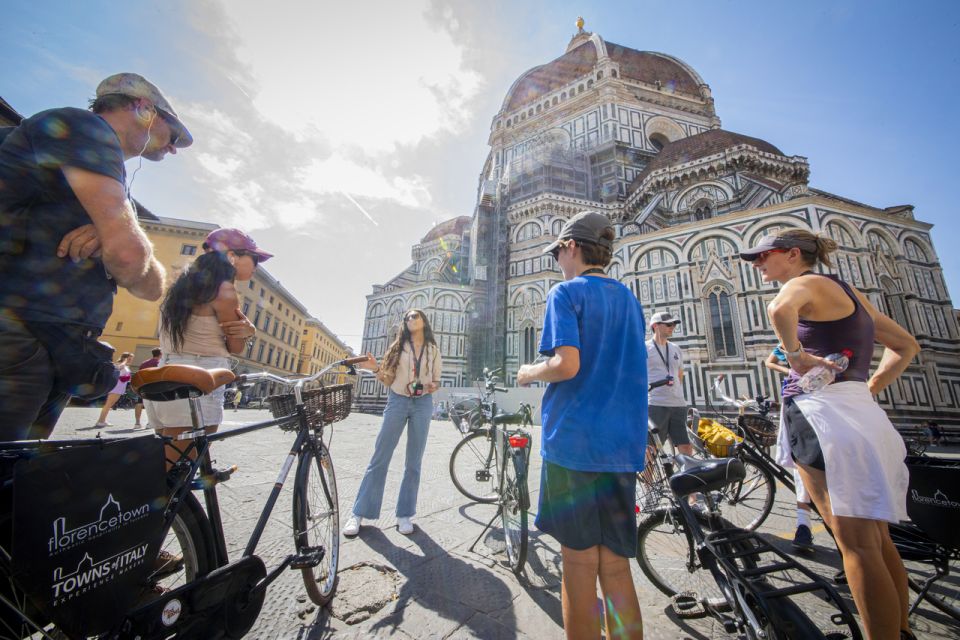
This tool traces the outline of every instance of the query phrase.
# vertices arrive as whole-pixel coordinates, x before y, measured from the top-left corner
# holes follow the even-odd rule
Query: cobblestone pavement
[[[247,638],[335,638],[562,638],[558,544],[532,527],[525,575],[516,578],[506,567],[501,535],[495,526],[471,552],[469,548],[494,513],[494,506],[472,503],[457,492],[448,475],[449,455],[461,436],[449,421],[434,421],[424,460],[415,533],[408,537],[397,533],[393,513],[401,476],[405,439],[401,439],[388,477],[381,519],[365,525],[357,539],[341,538],[339,588],[331,609],[317,609],[306,597],[298,570],[285,572],[270,586],[259,620]],[[293,440],[294,435],[272,428],[215,443],[214,454],[218,466],[239,465],[232,479],[218,487],[231,558],[239,555]],[[335,466],[342,525],[349,513],[379,428],[380,417],[356,413],[333,427],[331,449]],[[710,618],[680,620],[673,614],[668,599],[651,585],[635,563],[631,563],[642,609],[646,638],[727,638],[721,626]],[[270,568],[293,550],[290,504],[292,473],[257,550]],[[780,486],[774,510],[762,528],[763,537],[788,552],[794,525],[794,496]],[[960,631],[955,622],[924,602],[911,620],[919,638],[957,638]],[[833,576],[839,566],[839,557],[821,522],[814,522],[816,553],[801,560],[816,573]],[[98,409],[68,407],[57,429],[57,437],[92,437]],[[102,431],[103,435],[135,435],[146,430],[134,430],[132,410],[114,410],[109,420],[117,425]],[[222,429],[269,418],[268,411],[227,411]],[[532,456],[531,509],[536,510],[540,457]],[[822,604],[815,600],[802,603],[805,610],[816,618],[829,614]],[[839,590],[853,609],[847,589]]]

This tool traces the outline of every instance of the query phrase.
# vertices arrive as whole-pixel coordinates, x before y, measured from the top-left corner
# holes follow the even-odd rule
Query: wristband
[[[790,351],[785,348],[782,344],[778,345],[780,349],[784,354],[787,358],[794,357],[798,356],[804,352],[803,345],[798,340],[798,348],[794,351]]]

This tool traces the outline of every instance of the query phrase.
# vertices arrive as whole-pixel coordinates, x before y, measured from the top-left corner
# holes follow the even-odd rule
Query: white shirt
[[[649,392],[648,401],[651,406],[683,407],[687,406],[680,380],[680,374],[683,362],[681,349],[668,341],[663,347],[655,343],[655,339],[646,341],[648,374],[648,383],[652,384],[664,379],[668,375],[672,375],[675,383],[671,386],[665,385],[654,389]]]

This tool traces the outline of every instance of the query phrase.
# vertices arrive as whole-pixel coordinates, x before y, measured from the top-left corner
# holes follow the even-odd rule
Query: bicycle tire
[[[746,472],[743,480],[729,485],[714,493],[714,497],[724,519],[734,526],[749,531],[753,531],[760,527],[772,511],[775,500],[776,484],[772,473],[761,464],[756,463],[752,458],[742,459]]]
[[[751,626],[746,624],[747,637],[768,640],[826,640],[830,638],[839,636],[825,634],[803,611],[795,602],[788,598],[775,598],[766,601],[764,607],[751,608],[758,619],[763,621],[764,625],[762,635],[755,634]],[[775,588],[764,580],[751,581],[751,587],[759,591],[769,591]],[[842,637],[846,638],[845,633]]]
[[[519,575],[525,565],[528,542],[528,519],[527,508],[529,501],[526,472],[526,459],[525,450],[518,450],[507,449],[507,458],[504,464],[502,487],[500,501],[500,509],[508,563],[513,573]]]
[[[456,445],[450,457],[449,472],[454,485],[461,494],[475,502],[486,503],[495,503],[498,499],[497,483],[499,479],[493,440],[489,429],[480,429],[469,434]],[[485,481],[477,481],[476,476],[477,472],[489,473],[489,479]]]
[[[707,605],[718,610],[728,609],[727,600],[710,571],[700,565],[692,535],[688,529],[678,508],[664,507],[653,512],[639,523],[637,533],[636,560],[642,572],[659,591],[671,597],[680,593],[693,592]],[[701,526],[707,527],[706,519],[701,519]]]
[[[960,620],[960,563],[955,560],[951,560],[948,565],[949,573],[933,583],[923,599],[935,608],[957,620]],[[932,565],[915,562],[904,562],[908,575],[908,584],[911,590],[919,594],[922,589],[922,582],[935,570]]]
[[[320,546],[324,548],[323,560],[318,566],[301,568],[301,572],[306,591],[312,602],[320,607],[328,604],[335,594],[338,582],[337,572],[339,559],[339,512],[336,482],[332,460],[326,446],[317,440],[306,445],[300,453],[293,495],[293,521],[295,546],[298,554],[313,550]]]

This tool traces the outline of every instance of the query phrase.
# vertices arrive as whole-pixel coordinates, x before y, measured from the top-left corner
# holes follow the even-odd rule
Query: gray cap
[[[193,142],[192,136],[180,120],[173,108],[157,87],[138,74],[132,73],[119,73],[110,76],[102,81],[96,89],[96,97],[114,94],[119,94],[148,100],[158,109],[170,125],[178,134],[175,146],[180,149],[190,146]]]
[[[679,319],[668,312],[656,312],[651,318],[649,324],[651,328],[656,324],[676,325],[681,323]]]
[[[583,211],[570,218],[563,226],[558,238],[544,249],[542,253],[548,253],[552,251],[563,241],[571,239],[594,243],[602,247],[612,250],[614,245],[611,240],[602,237],[604,230],[613,226],[605,215],[591,211]]]
[[[740,258],[749,261],[753,261],[760,254],[766,251],[779,248],[783,249],[798,248],[802,250],[816,252],[817,248],[816,242],[798,238],[784,237],[773,235],[765,235],[751,248],[740,252]]]

